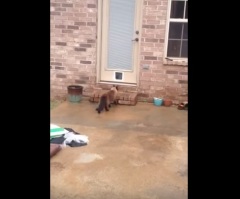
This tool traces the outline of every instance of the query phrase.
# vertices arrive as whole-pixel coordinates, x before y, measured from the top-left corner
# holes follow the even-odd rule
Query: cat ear
[[[115,86],[116,90],[118,90],[118,86],[117,85],[113,85],[114,88]]]

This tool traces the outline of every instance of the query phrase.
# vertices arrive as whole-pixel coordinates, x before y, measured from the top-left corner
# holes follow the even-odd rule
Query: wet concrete
[[[187,167],[187,111],[181,111],[174,107],[157,107],[152,104],[144,103],[139,103],[135,106],[118,105],[111,108],[109,112],[102,112],[100,115],[95,111],[96,105],[85,100],[78,104],[74,104],[65,102],[51,111],[51,123],[65,127],[72,128],[76,131],[89,137],[89,145],[75,148],[68,147],[64,149],[51,159],[51,199],[116,199],[187,199],[188,172]]]

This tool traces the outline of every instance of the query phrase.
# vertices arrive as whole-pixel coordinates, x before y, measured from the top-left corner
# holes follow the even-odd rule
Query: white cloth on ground
[[[84,135],[82,135],[74,134],[73,132],[69,132],[64,135],[65,140],[64,141],[63,146],[65,146],[73,141],[77,142],[78,143],[89,143],[88,136]]]

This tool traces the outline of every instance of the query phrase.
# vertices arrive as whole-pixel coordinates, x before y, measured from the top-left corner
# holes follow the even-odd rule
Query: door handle
[[[131,41],[135,41],[138,42],[140,40],[137,38],[136,38]]]

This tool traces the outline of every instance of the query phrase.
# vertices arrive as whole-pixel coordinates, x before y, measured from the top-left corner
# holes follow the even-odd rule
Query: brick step
[[[119,104],[126,105],[136,105],[137,103],[137,99],[138,93],[136,92],[123,92],[119,91],[116,98],[117,99]],[[98,90],[94,90],[93,92],[90,96],[89,101],[92,102],[97,102],[95,103],[99,102],[100,97],[105,93],[109,91],[110,90],[104,90],[100,89]]]

